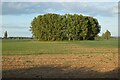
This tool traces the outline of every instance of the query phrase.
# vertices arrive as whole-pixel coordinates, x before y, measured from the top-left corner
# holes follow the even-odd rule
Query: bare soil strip
[[[37,78],[35,77],[41,78],[41,77],[45,78],[45,77],[49,78],[54,77],[52,78],[57,78],[64,77],[62,78],[71,77],[84,78],[89,77],[87,78],[94,77],[117,77],[118,61],[118,54],[106,53],[108,54],[46,54],[36,55],[18,56],[3,56],[3,66],[2,64],[3,70],[3,77],[28,77]]]

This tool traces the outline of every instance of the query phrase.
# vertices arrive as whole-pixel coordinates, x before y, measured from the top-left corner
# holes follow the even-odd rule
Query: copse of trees
[[[40,15],[34,18],[31,23],[31,28],[30,26],[33,36],[39,40],[94,40],[96,35],[100,32],[100,26],[97,20],[97,19],[94,18],[89,16],[84,16],[80,14],[81,15],[76,14],[72,15],[73,14],[58,15],[60,14],[49,14],[51,13],[48,14]]]

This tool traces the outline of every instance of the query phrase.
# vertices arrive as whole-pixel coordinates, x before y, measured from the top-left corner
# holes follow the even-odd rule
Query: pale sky
[[[107,30],[109,30],[111,32],[112,36],[118,36],[118,2],[23,2],[25,1],[21,2],[10,2],[7,0],[8,2],[4,2],[4,0],[2,0],[2,15],[0,13],[0,18],[2,17],[2,23],[0,23],[0,26],[2,26],[2,34],[1,32],[0,36],[3,36],[4,32],[7,31],[9,36],[19,36],[19,37],[23,36],[27,36],[31,37],[32,35],[30,31],[29,30],[30,24],[32,20],[35,16],[37,16],[41,14],[51,13],[62,14],[70,13],[71,14],[81,14],[87,16],[94,16],[92,17],[97,18],[98,21],[101,26],[101,31],[99,35],[100,35]],[[73,1],[75,0],[70,0]],[[52,0],[54,1],[56,0]]]

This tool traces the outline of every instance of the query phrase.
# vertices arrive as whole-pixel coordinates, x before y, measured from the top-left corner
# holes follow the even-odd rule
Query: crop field
[[[118,40],[116,39],[112,39],[108,40],[101,40],[89,41],[90,40],[83,41],[44,41],[24,40],[3,40],[2,43],[2,60],[3,66],[2,64],[3,70],[3,77],[22,78],[68,78],[89,78],[94,77],[98,78],[105,77],[109,78],[110,77],[117,77],[118,61]]]
[[[112,40],[90,41],[40,41],[24,40],[3,40],[2,43],[2,47],[3,55],[32,55],[47,54],[66,54],[75,53],[73,54],[77,53],[82,54],[102,53],[116,53],[118,46],[118,41],[116,40]]]

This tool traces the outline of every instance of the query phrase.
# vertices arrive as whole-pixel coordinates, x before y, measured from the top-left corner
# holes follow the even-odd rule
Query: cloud
[[[1,2],[118,2],[120,0],[26,0],[28,1],[24,0],[1,0]]]
[[[29,14],[38,13],[36,14],[52,13],[60,13],[64,14],[69,13],[76,13],[81,14],[79,13],[95,16],[112,16],[116,15],[117,11],[116,3],[104,3],[90,2],[92,3],[84,2],[3,2],[2,7],[2,14],[5,15],[14,15]]]

